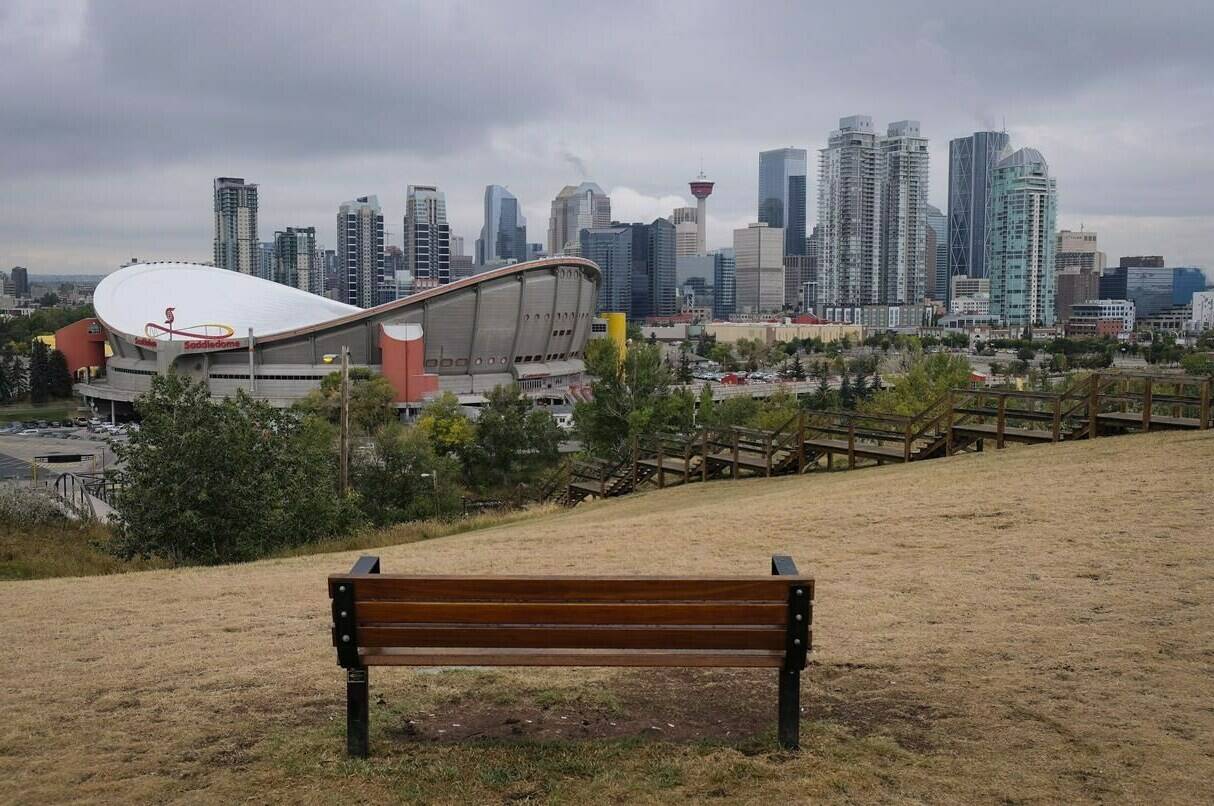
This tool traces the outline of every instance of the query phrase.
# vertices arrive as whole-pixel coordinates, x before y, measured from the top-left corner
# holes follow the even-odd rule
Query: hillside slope
[[[355,555],[326,555],[237,566],[1,585],[0,800],[32,803],[76,798],[139,801],[228,799],[314,801],[380,799],[759,800],[845,797],[865,801],[1209,801],[1214,785],[1214,556],[1214,432],[1145,435],[963,456],[919,464],[809,477],[700,484],[594,504],[523,523],[380,550],[385,572],[766,574],[771,552],[786,552],[817,578],[814,664],[805,677],[803,753],[793,757],[774,750],[775,679],[769,672],[608,670],[377,671],[372,674],[373,759],[363,764],[343,760],[344,682],[331,648],[324,576],[348,567]]]

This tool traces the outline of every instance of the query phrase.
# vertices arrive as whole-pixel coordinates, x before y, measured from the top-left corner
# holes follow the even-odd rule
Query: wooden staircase
[[[1175,374],[1118,372],[1090,374],[1058,393],[978,388],[952,389],[915,416],[871,414],[852,411],[801,411],[774,430],[743,428],[701,429],[691,434],[659,434],[633,443],[628,456],[615,462],[584,460],[571,463],[561,485],[552,487],[552,501],[571,506],[589,498],[614,497],[647,488],[658,488],[719,479],[825,472],[939,458],[965,451],[981,451],[989,444],[1000,450],[1008,444],[1038,445],[1107,435],[1168,429],[1206,430],[1213,425],[1211,407],[1214,379]]]

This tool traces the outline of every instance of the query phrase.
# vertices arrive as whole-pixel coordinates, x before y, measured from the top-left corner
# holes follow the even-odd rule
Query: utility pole
[[[341,495],[345,496],[348,490],[349,432],[349,351],[348,346],[343,346],[341,352],[340,421],[340,473],[339,490]]]

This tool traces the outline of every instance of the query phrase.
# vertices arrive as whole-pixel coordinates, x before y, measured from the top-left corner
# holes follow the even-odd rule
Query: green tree
[[[729,344],[718,343],[712,346],[709,351],[709,358],[720,365],[723,371],[731,371],[736,370],[737,364],[732,350]]]
[[[72,397],[72,378],[65,355],[57,349],[50,352],[48,360],[47,372],[48,376],[48,390],[51,397],[60,399]]]
[[[711,425],[714,421],[714,413],[715,403],[713,397],[711,383],[706,381],[701,388],[699,393],[696,411],[696,420],[698,424],[702,426]]]
[[[848,373],[843,373],[841,380],[841,385],[839,391],[840,406],[845,410],[854,410],[856,405],[856,399]]]
[[[445,392],[424,406],[415,426],[423,431],[438,454],[442,456],[453,455],[462,459],[476,439],[476,425],[461,411],[457,396],[450,392]]]
[[[687,384],[691,382],[693,378],[690,362],[686,349],[680,350],[680,359],[678,369],[678,381],[682,384]]]
[[[884,389],[871,397],[864,407],[867,412],[915,416],[951,388],[968,386],[971,370],[968,360],[962,356],[949,353],[938,352],[927,354],[920,354],[905,372],[896,379],[892,387]]]
[[[792,378],[798,381],[803,381],[806,379],[807,375],[801,360],[800,354],[798,352],[794,357],[791,369]]]
[[[482,489],[494,487],[501,490],[532,479],[537,471],[554,464],[559,457],[558,449],[563,434],[549,413],[534,406],[517,385],[494,387],[476,423],[476,438],[466,452],[466,470],[471,481]]]
[[[866,400],[870,397],[870,392],[865,371],[861,368],[856,371],[853,387],[853,394],[857,402],[862,402]]]
[[[395,390],[386,379],[363,366],[349,369],[350,387],[350,421],[352,429],[365,434],[372,434],[380,427],[396,419],[396,414],[392,404],[395,399]],[[319,386],[295,405],[300,412],[319,417],[335,425],[340,421],[341,375],[339,370],[324,376]]]
[[[458,483],[461,475],[458,462],[453,458],[437,454],[425,431],[393,422],[378,428],[371,441],[371,452],[358,454],[352,466],[352,482],[364,513],[372,523],[380,526],[455,513],[458,506],[461,490]]]
[[[51,397],[51,382],[48,346],[40,340],[35,340],[32,344],[28,370],[30,398],[33,403],[45,403]]]
[[[754,421],[760,410],[760,404],[753,398],[746,396],[728,398],[714,404],[710,413],[706,418],[701,418],[701,422],[713,428],[725,429],[735,426],[750,426]]]
[[[1214,359],[1208,354],[1193,353],[1181,359],[1181,365],[1186,374],[1197,376],[1205,376],[1214,375]]]
[[[819,373],[818,378],[819,382],[811,399],[811,407],[818,410],[826,410],[832,407],[832,391],[829,385],[828,379],[825,373]]]
[[[220,402],[211,401],[206,386],[175,374],[153,378],[151,389],[134,403],[142,425],[125,443],[116,443],[119,488],[113,499],[119,522],[118,554],[128,557],[161,557],[176,563],[210,564],[249,560],[282,548],[347,532],[356,520],[336,492],[336,462],[331,429],[321,421],[274,408],[243,393]]]
[[[585,358],[587,370],[592,377],[592,400],[576,404],[574,412],[575,430],[588,452],[601,458],[622,459],[627,455],[633,438],[665,431],[685,433],[691,428],[694,399],[686,390],[670,392],[671,372],[661,361],[659,348],[646,344],[631,344],[623,357],[608,340],[595,340],[588,345]]]

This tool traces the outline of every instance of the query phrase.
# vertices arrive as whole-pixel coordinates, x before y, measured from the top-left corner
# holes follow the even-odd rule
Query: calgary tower
[[[697,178],[689,183],[691,193],[697,200],[697,254],[706,255],[706,200],[712,192],[714,185],[713,181],[708,181],[702,170]]]

